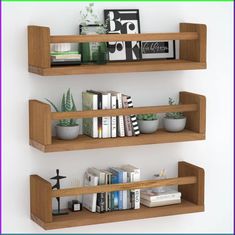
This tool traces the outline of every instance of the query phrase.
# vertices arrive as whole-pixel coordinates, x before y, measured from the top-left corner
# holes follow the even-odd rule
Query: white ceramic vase
[[[146,134],[153,133],[157,131],[159,124],[159,119],[155,119],[157,120],[138,120],[139,128],[141,133]]]
[[[64,126],[56,125],[56,134],[57,138],[65,140],[71,140],[77,138],[79,134],[79,125],[71,126]]]
[[[179,132],[183,130],[184,130],[186,123],[186,117],[180,119],[176,119],[166,118],[165,116],[164,121],[164,126],[167,131],[172,132]]]

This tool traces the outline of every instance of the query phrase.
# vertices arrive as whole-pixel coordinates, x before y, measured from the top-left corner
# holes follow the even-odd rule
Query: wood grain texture
[[[187,60],[141,60],[143,61],[125,62],[110,62],[104,65],[89,64],[85,65],[73,66],[60,66],[42,69],[42,68],[35,66],[29,66],[29,71],[36,74],[43,76],[50,76],[69,75],[92,74],[118,73],[142,72],[165,71],[187,70],[206,69],[206,63],[196,62],[191,61]]]
[[[179,190],[182,194],[182,198],[198,205],[204,206],[204,186],[205,188],[204,182],[205,172],[204,174],[204,169],[186,162],[179,162],[178,165],[178,175],[179,177],[192,176],[196,176],[197,178],[197,182],[196,184],[186,185],[180,185],[178,188]]]
[[[32,26],[28,26],[28,62],[29,66],[34,66],[40,68],[50,68],[50,63],[51,65],[50,58],[50,30],[48,27],[34,26],[30,25]]]
[[[74,212],[70,212],[69,215],[59,216],[53,216],[53,222],[49,223],[44,222],[35,218],[31,218],[46,230],[56,229],[69,227],[90,225],[115,222],[133,220],[143,219],[164,216],[183,214],[190,213],[200,212],[204,211],[204,207],[197,205],[185,200],[181,200],[183,201],[179,204],[172,205],[166,206],[149,208],[142,205],[140,209],[134,210],[128,210],[118,211],[103,213],[93,213],[85,209],[78,213]]]
[[[84,187],[70,188],[57,190],[53,190],[52,193],[52,197],[57,197],[74,196],[84,194],[88,194],[104,192],[111,192],[123,190],[139,189],[154,188],[154,187],[167,186],[181,185],[188,184],[195,184],[197,180],[197,178],[193,176],[192,177],[188,176],[189,177],[168,178],[169,179],[155,180],[147,180],[136,182],[129,183],[125,183],[106,185],[102,185],[90,187]]]
[[[52,222],[52,199],[51,192],[52,192],[50,183],[42,178],[36,175],[31,175],[30,178],[30,205],[31,215],[36,217],[40,219],[45,222]]]
[[[199,38],[198,33],[193,31],[193,32],[168,33],[155,33],[133,34],[110,34],[88,35],[67,35],[51,36],[50,38],[50,42],[53,43],[66,43],[97,42],[105,42],[126,41],[139,41],[160,40],[196,40]]]
[[[122,137],[102,139],[97,139],[93,138],[83,135],[81,135],[76,139],[70,141],[55,139],[57,138],[52,138],[52,144],[44,145],[38,144],[34,141],[30,141],[32,146],[36,148],[41,151],[47,152],[68,151],[87,149],[108,148],[112,147],[133,146],[141,145],[156,144],[165,143],[180,142],[187,141],[204,140],[206,136],[202,133],[198,133],[185,129],[184,131],[176,133],[171,133],[161,129],[156,132],[152,134],[142,134],[138,136],[130,137]]]
[[[122,115],[143,114],[155,113],[176,112],[190,112],[197,111],[197,104],[186,104],[184,105],[176,105],[172,106],[168,105],[162,106],[148,106],[144,107],[128,108],[118,109],[98,110],[79,111],[75,112],[53,112],[51,115],[52,120],[57,120],[73,118],[87,118],[96,117],[115,116]]]
[[[39,101],[35,100],[30,100],[29,103],[29,132],[30,140],[32,140],[36,142],[34,143],[39,143],[45,145],[50,144],[52,143],[51,124],[51,109],[49,105]]]
[[[180,103],[183,104],[191,104],[193,103],[198,105],[198,110],[195,112],[189,112],[185,113],[186,118],[187,116],[186,128],[195,132],[202,133],[204,133],[205,135],[206,129],[206,97],[204,96],[193,93],[187,92],[180,92]]]
[[[202,24],[181,23],[180,23],[180,32],[197,32],[199,36],[198,40],[190,41],[189,40],[185,41],[180,41],[180,59],[188,60],[206,63],[206,44],[207,30],[206,25]]]

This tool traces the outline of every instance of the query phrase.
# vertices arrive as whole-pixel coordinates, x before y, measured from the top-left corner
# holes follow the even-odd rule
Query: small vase
[[[93,53],[92,57],[95,63],[98,64],[106,64],[108,59],[107,56],[108,55],[107,51],[107,47],[106,43],[100,43],[98,47],[98,50],[97,51]]]
[[[138,122],[140,130],[141,133],[146,134],[153,133],[157,131],[159,124],[159,119],[155,119],[157,120],[138,120]]]
[[[57,138],[65,140],[71,140],[77,138],[79,134],[79,125],[71,126],[64,126],[56,125],[56,134]]]
[[[186,123],[186,117],[180,119],[176,119],[166,118],[165,116],[164,121],[164,126],[167,131],[172,132],[179,132],[183,130],[184,130]]]

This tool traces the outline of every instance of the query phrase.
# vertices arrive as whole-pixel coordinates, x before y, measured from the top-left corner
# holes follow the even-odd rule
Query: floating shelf
[[[110,110],[95,110],[72,112],[51,112],[50,105],[36,100],[30,100],[29,103],[30,145],[44,152],[68,151],[73,150],[90,149],[114,147],[127,146],[144,145],[149,144],[168,143],[186,141],[202,140],[205,139],[205,126],[206,104],[205,96],[187,92],[180,92],[180,105],[174,105],[142,107]],[[167,112],[184,112],[187,119],[186,129],[182,132],[174,133],[167,132],[163,130],[159,130],[152,134],[142,134],[138,136],[128,137],[122,137],[102,139],[88,137],[83,135],[74,140],[59,140],[53,137],[51,131],[51,124],[52,120],[68,119],[73,118],[86,118],[108,116],[129,115],[134,114],[157,113],[164,113]]]
[[[82,35],[50,36],[50,28],[39,26],[28,26],[28,50],[29,72],[44,76],[73,75],[85,74],[112,73],[144,72],[155,71],[183,70],[206,69],[206,25],[200,24],[180,23],[180,33],[157,33],[135,34],[124,34],[110,35],[106,34],[100,35]],[[125,41],[149,41],[152,40],[180,40],[180,58],[176,60],[144,60],[133,62],[110,62],[104,65],[97,65],[93,64],[74,66],[60,66],[52,67],[50,57],[50,43],[65,43],[100,42]]]
[[[187,213],[200,212],[204,211],[204,170],[201,168],[185,162],[178,162],[178,178],[174,178],[159,180],[148,180],[130,183],[108,185],[104,185],[89,187],[67,188],[69,189],[52,190],[49,182],[36,175],[30,175],[30,189],[31,211],[31,219],[45,229],[55,229],[75,226],[79,226],[104,223],[140,219],[148,218],[171,215],[183,214]],[[178,189],[182,194],[182,201],[180,204],[151,208],[143,206],[139,209],[117,211],[102,213],[93,213],[85,209],[80,212],[71,212],[67,215],[59,216],[52,216],[52,198],[103,192],[111,192],[121,190],[125,190],[150,188],[164,186],[171,186],[173,185],[179,185]]]

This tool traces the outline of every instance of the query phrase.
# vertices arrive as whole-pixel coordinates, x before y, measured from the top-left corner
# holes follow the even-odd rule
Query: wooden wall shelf
[[[173,178],[161,180],[148,180],[131,183],[116,184],[110,185],[105,185],[90,187],[83,187],[54,190],[51,189],[51,184],[47,181],[37,175],[30,175],[30,191],[31,219],[45,229],[55,229],[75,226],[79,226],[103,223],[140,219],[147,218],[171,215],[183,214],[187,213],[200,212],[204,211],[204,170],[201,168],[185,162],[178,162],[178,178]],[[67,215],[61,216],[52,216],[52,198],[59,196],[61,197],[78,195],[90,193],[107,192],[140,188],[140,189],[164,186],[170,186],[173,185],[179,185],[178,188],[182,195],[182,200],[181,204],[150,208],[143,206],[137,210],[126,210],[102,213],[103,214],[89,212],[85,209],[80,212],[71,212]]]
[[[29,100],[29,115],[30,137],[30,145],[44,152],[68,151],[72,150],[91,149],[112,147],[129,146],[163,143],[199,140],[205,139],[205,126],[206,104],[205,96],[187,92],[180,92],[180,105],[170,106],[158,106],[142,107],[111,110],[102,110],[70,112],[51,112],[51,108],[50,105],[36,100]],[[186,130],[178,133],[170,133],[163,130],[159,130],[152,134],[142,134],[138,136],[130,137],[123,137],[103,139],[97,139],[82,135],[80,135],[77,139],[69,141],[67,140],[59,140],[53,137],[51,131],[51,124],[52,120],[56,120],[72,118],[84,118],[108,116],[139,114],[152,113],[164,113],[167,112],[184,112],[187,118]]]
[[[180,23],[180,33],[159,33],[115,35],[70,35],[62,36],[64,35],[54,36],[50,35],[50,28],[39,26],[28,26],[28,50],[29,72],[44,76],[72,75],[87,74],[110,73],[146,72],[153,71],[185,70],[206,69],[206,25],[200,24]],[[134,62],[110,62],[105,65],[94,65],[94,64],[75,66],[68,66],[52,67],[50,60],[50,43],[62,43],[66,42],[70,43],[89,42],[101,42],[124,41],[145,41],[147,40],[180,40],[180,58],[176,60],[161,60],[149,61],[145,60]]]

